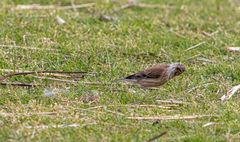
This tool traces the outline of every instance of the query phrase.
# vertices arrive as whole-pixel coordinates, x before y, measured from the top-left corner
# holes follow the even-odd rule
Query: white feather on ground
[[[65,20],[58,16],[56,18],[56,22],[60,25],[65,24],[67,22]]]

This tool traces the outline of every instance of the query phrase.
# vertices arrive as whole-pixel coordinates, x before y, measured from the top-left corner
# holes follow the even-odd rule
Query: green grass
[[[16,115],[0,116],[0,141],[142,141],[147,140],[165,131],[168,133],[156,141],[184,141],[188,142],[211,141],[239,141],[240,119],[240,105],[238,96],[233,96],[227,103],[222,103],[218,100],[233,86],[240,83],[240,61],[239,54],[231,53],[226,50],[226,46],[240,46],[239,36],[240,32],[240,12],[228,0],[150,0],[140,1],[147,4],[161,4],[163,8],[143,8],[133,7],[113,14],[118,20],[107,22],[99,21],[97,17],[101,14],[111,14],[113,8],[118,8],[127,1],[121,1],[117,3],[109,3],[105,1],[75,0],[76,4],[91,2],[97,2],[96,6],[81,9],[77,11],[69,10],[32,10],[10,11],[16,4],[28,4],[37,3],[42,4],[71,5],[71,0],[65,0],[61,2],[54,0],[46,1],[42,0],[1,0],[0,5],[0,45],[18,45],[20,48],[0,48],[0,69],[29,70],[55,70],[96,72],[96,76],[85,76],[77,86],[44,80],[39,80],[30,76],[19,76],[9,79],[10,81],[29,82],[35,82],[44,86],[30,89],[9,86],[0,88],[0,112],[12,113]],[[118,84],[104,85],[104,84],[143,69],[153,64],[163,62],[167,63],[178,62],[183,63],[187,69],[185,73],[169,82],[157,90],[143,90],[136,86]],[[130,120],[126,117],[135,116],[192,115],[205,114],[219,115],[219,117],[209,117],[187,121],[183,120],[163,121],[146,121]],[[162,100],[173,99],[191,103],[186,106],[180,106],[171,110],[153,107],[140,108],[126,106],[131,104],[140,105],[149,105],[156,104],[158,99]],[[44,88],[65,88],[70,87],[69,91],[50,97],[43,96]],[[81,127],[52,128],[42,129],[37,127],[43,125],[59,125],[78,123]],[[86,97],[98,94],[100,100],[93,102],[83,101]],[[58,112],[53,115],[20,115],[24,113],[37,113],[39,112]],[[54,19],[57,15],[63,18],[68,23],[59,26]],[[207,42],[199,47],[189,51],[185,49],[204,41]],[[208,122],[218,122],[217,126],[201,127]],[[44,50],[31,50],[19,49],[22,47],[36,47]],[[205,36],[202,32],[214,33],[212,32],[219,31],[211,37]],[[82,82],[103,82],[99,85],[89,85]],[[58,49],[57,53],[43,49],[47,48]],[[201,58],[210,60],[211,62],[202,61]],[[36,128],[27,128],[29,125]]]

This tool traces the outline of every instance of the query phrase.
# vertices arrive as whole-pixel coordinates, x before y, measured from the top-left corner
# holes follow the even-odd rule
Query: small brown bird
[[[119,81],[123,81],[136,83],[143,87],[147,88],[148,87],[156,87],[160,86],[164,84],[169,80],[176,76],[178,76],[184,72],[185,70],[185,66],[179,63],[175,63],[171,64],[157,64],[140,72],[136,73],[125,78],[119,80]]]

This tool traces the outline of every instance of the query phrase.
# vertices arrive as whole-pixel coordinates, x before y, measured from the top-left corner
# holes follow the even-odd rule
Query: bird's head
[[[175,76],[179,76],[181,74],[186,70],[184,65],[179,63],[172,63],[174,64],[170,64],[168,68],[168,72],[167,70],[169,78],[169,79],[175,77]]]

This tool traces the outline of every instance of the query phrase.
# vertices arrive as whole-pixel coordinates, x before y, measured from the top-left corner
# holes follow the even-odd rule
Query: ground
[[[231,87],[240,83],[240,62],[239,53],[230,52],[225,49],[231,46],[240,46],[239,36],[240,32],[240,13],[237,1],[217,0],[141,0],[139,5],[115,11],[127,2],[123,0],[113,2],[109,0],[102,1],[80,0],[64,0],[60,2],[53,0],[0,0],[0,61],[1,75],[7,75],[6,70],[38,71],[45,70],[82,71],[95,74],[87,74],[76,84],[67,83],[45,79],[36,78],[36,75],[20,76],[14,76],[5,80],[10,82],[34,83],[41,86],[26,88],[22,87],[0,86],[0,141],[146,141],[166,131],[166,134],[154,140],[157,141],[240,141],[240,98],[236,95],[226,102],[221,102],[220,97],[225,94]],[[156,63],[169,63],[180,62],[186,66],[186,72],[170,81],[160,88],[148,90],[133,85],[113,82],[115,80],[139,71]],[[14,9],[19,4],[27,5],[32,4],[67,6],[84,4],[93,2],[95,5],[77,9],[70,9],[18,10]],[[183,119],[175,120],[165,120],[165,115],[171,118],[198,115],[208,115],[204,117],[187,120]],[[187,103],[182,105],[160,103],[156,100],[177,100]],[[137,116],[142,117],[155,116],[163,120],[141,120],[129,119]],[[52,96],[45,96],[44,91],[57,88],[59,92]],[[56,22],[56,16],[62,17],[67,23],[60,25]],[[112,16],[108,22],[99,20],[100,15]],[[203,126],[211,121],[215,125]]]

